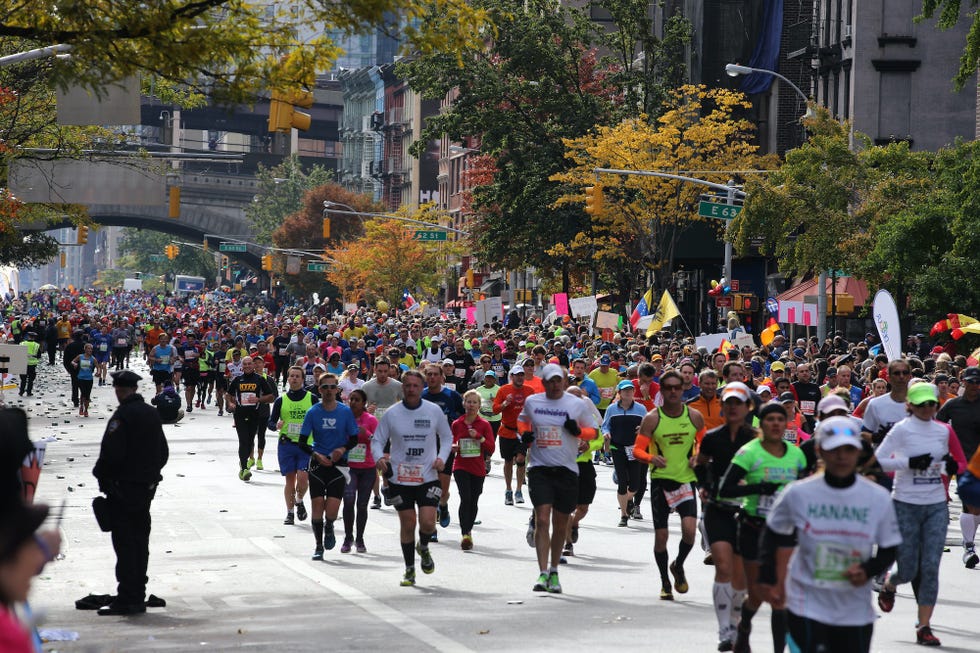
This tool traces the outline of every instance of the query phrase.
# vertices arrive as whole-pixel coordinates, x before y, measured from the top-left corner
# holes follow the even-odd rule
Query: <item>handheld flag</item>
[[[647,337],[662,329],[665,323],[676,317],[680,316],[680,311],[668,291],[665,290],[658,305],[655,315],[651,321],[646,332]]]
[[[642,297],[633,311],[630,318],[631,327],[635,330],[640,319],[645,316],[651,313],[651,309],[653,300],[653,291],[652,286]]]

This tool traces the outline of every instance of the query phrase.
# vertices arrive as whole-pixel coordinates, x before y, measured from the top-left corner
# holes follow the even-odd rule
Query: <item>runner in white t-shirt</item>
[[[825,473],[788,484],[778,496],[767,518],[760,551],[762,566],[759,579],[768,600],[787,602],[789,633],[800,650],[806,652],[865,653],[869,651],[876,614],[871,603],[871,578],[887,569],[895,559],[901,538],[894,508],[885,489],[856,474],[858,459],[861,453],[861,438],[854,421],[846,417],[832,417],[820,422],[815,435],[818,453],[825,463]],[[783,585],[777,585],[777,578],[785,578]]]

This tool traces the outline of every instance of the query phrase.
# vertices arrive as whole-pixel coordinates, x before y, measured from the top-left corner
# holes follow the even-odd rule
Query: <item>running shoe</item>
[[[687,593],[689,589],[689,586],[686,580],[686,576],[682,566],[678,566],[676,560],[671,563],[669,568],[671,573],[674,577],[674,588],[678,593],[683,594]]]
[[[508,489],[505,493],[505,505],[514,505],[514,499],[513,492]]]
[[[731,650],[735,653],[751,653],[750,640],[751,628],[751,624],[746,624],[744,628],[742,622],[740,622],[736,630],[736,636],[733,642]]]
[[[571,528],[571,540],[573,544],[577,543],[579,538],[579,527],[576,525]]]
[[[217,415],[220,417],[224,415],[223,409],[221,408],[219,408]]]
[[[191,413],[193,412],[193,408],[192,406],[188,406],[187,409],[187,413]]]
[[[562,593],[562,588],[559,581],[559,577],[557,572],[553,570],[548,576],[547,593],[560,594]]]
[[[703,564],[709,566],[713,566],[714,564],[713,556],[712,551],[708,550],[705,555],[703,560]]]
[[[433,532],[430,537],[430,543],[438,543],[439,541],[437,532]]]
[[[630,515],[630,518],[636,520],[642,520],[643,518],[639,505],[635,505]]]
[[[461,543],[461,550],[471,550],[473,547],[473,540],[471,535],[467,534],[462,536]]]
[[[660,594],[660,599],[666,601],[674,601],[671,585],[668,583],[662,585],[662,588]]]
[[[524,504],[524,498],[521,490],[517,490],[514,494],[514,502],[517,504]]]
[[[569,542],[566,542],[563,549],[562,554],[564,556],[574,557],[574,551],[573,544]]]
[[[534,519],[533,514],[530,519],[526,533],[526,540],[529,547],[534,548],[535,546],[535,528]]]
[[[390,487],[382,487],[381,491],[384,501],[385,506],[391,506],[392,504],[391,502]]]
[[[895,589],[888,589],[887,580],[879,591],[877,600],[879,608],[886,613],[891,612],[894,607],[895,599]]]
[[[613,461],[611,456],[612,455],[608,453],[604,455],[604,459],[603,460],[605,465],[609,466],[613,466]]]
[[[327,550],[332,550],[336,544],[336,537],[333,523],[324,523],[324,548]]]
[[[932,632],[930,627],[927,625],[918,628],[916,634],[916,642],[920,645],[932,647],[937,647],[941,645],[940,641]]]
[[[620,520],[618,524],[619,527],[627,527],[628,525],[628,517],[624,515],[622,515]]]
[[[405,571],[403,578],[399,584],[404,587],[410,586],[414,586],[416,582],[416,576],[414,567],[408,567]]]
[[[734,644],[734,640],[736,636],[736,630],[733,626],[725,629],[724,632],[720,633],[717,648],[718,651],[723,652],[732,651]]]
[[[353,542],[351,538],[345,538],[340,549],[340,553],[349,553],[352,548]]]
[[[432,574],[435,569],[435,565],[428,547],[423,548],[420,543],[416,545],[416,550],[420,557],[421,562],[420,565],[424,574]]]
[[[533,586],[533,591],[542,592],[548,591],[548,587],[549,575],[546,573],[541,573],[538,578],[537,582]]]
[[[980,561],[980,557],[977,555],[974,544],[964,544],[964,552],[962,558],[964,565],[969,569],[974,569]]]
[[[256,469],[259,471],[263,471],[264,467],[262,459],[257,459],[256,462]]]
[[[313,555],[311,559],[315,561],[323,561],[324,550],[321,548],[316,548]]]
[[[295,505],[296,515],[299,521],[303,521],[307,518],[308,514],[305,506],[302,501],[297,501]]]
[[[560,565],[564,564],[568,564],[568,561],[565,555],[561,555],[559,559],[559,563]]]
[[[288,512],[284,520],[283,524],[286,525],[294,525],[294,515],[292,512]]]
[[[254,458],[249,457],[247,461],[247,468],[251,469],[254,465],[255,467],[255,462]]]
[[[247,469],[242,469],[239,473],[240,480],[245,481],[249,481],[251,478],[251,472]]]
[[[450,516],[450,512],[447,505],[440,504],[438,508],[439,516],[439,522],[441,527],[445,528],[449,526],[451,520]]]
[[[372,502],[371,509],[379,510],[381,508],[382,502],[380,495],[375,495]]]
[[[355,543],[355,548],[358,553],[366,553],[367,551],[366,547],[363,540],[359,539]]]

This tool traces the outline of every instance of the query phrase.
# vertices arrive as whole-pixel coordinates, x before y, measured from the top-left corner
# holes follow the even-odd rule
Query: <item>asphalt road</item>
[[[98,488],[91,474],[103,429],[116,403],[111,387],[95,388],[91,418],[79,418],[69,402],[67,376],[61,367],[41,366],[36,397],[23,403],[31,412],[32,439],[51,436],[37,500],[66,505],[63,522],[64,559],[49,565],[33,583],[32,604],[43,620],[41,628],[77,632],[78,641],[46,643],[47,651],[334,650],[395,651],[634,650],[676,652],[716,650],[716,625],[711,602],[712,568],[702,564],[699,546],[686,565],[691,590],[671,603],[660,601],[649,506],[644,506],[644,519],[619,529],[611,467],[599,466],[599,491],[592,510],[583,523],[575,557],[561,569],[562,596],[531,592],[537,573],[535,558],[524,537],[531,505],[504,506],[504,487],[499,458],[486,484],[472,552],[460,550],[455,498],[450,501],[454,523],[439,531],[440,543],[432,545],[436,573],[419,576],[416,588],[399,587],[403,568],[394,510],[369,511],[365,554],[328,551],[323,562],[309,560],[314,544],[308,521],[284,527],[284,507],[273,438],[265,455],[267,467],[246,484],[237,478],[237,442],[230,417],[217,417],[214,406],[187,416],[181,424],[165,427],[172,454],[154,503],[148,592],[164,598],[168,605],[135,617],[106,617],[74,609],[74,601],[91,593],[115,593],[114,557],[108,535],[98,530],[89,505]],[[980,651],[977,582],[980,572],[963,569],[958,546],[942,560],[940,599],[932,625],[945,651]],[[915,606],[908,586],[901,588],[894,612],[878,619],[872,650],[887,652],[915,649]],[[755,650],[770,650],[767,607],[755,620]],[[679,539],[679,522],[673,517],[669,550],[673,559]],[[950,523],[949,541],[959,542],[958,520]],[[16,392],[7,392],[7,402],[17,404]]]

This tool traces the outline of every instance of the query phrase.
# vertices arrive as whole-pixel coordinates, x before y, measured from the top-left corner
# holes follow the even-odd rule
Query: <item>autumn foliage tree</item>
[[[307,260],[322,260],[321,253],[342,243],[355,240],[363,234],[365,221],[363,217],[330,211],[325,214],[330,220],[330,238],[323,239],[324,201],[350,206],[357,212],[381,212],[384,207],[366,195],[354,193],[335,183],[328,183],[310,190],[303,196],[300,209],[287,216],[279,227],[272,232],[272,240],[276,247],[304,252],[317,252],[307,255]],[[291,291],[302,296],[308,296],[315,292],[322,294],[333,290],[324,287],[325,280],[324,273],[308,272],[304,265],[298,274],[285,274],[286,258],[278,254],[274,259],[274,271]],[[337,206],[343,212],[349,209]]]
[[[638,171],[713,171],[690,176],[725,185],[731,175],[728,171],[763,168],[774,162],[759,153],[753,139],[754,125],[737,115],[751,105],[742,94],[728,90],[689,85],[677,89],[669,98],[660,117],[652,121],[642,115],[609,127],[599,127],[591,134],[566,140],[566,157],[574,164],[569,171],[554,175],[551,179],[576,189],[557,199],[558,206],[580,206],[584,201],[584,186],[601,186],[605,208],[568,241],[553,245],[548,254],[575,261],[580,270],[595,265],[625,297],[653,282],[657,288],[665,288],[674,267],[676,246],[694,224],[707,219],[697,216],[699,196],[707,190],[703,185],[649,176],[603,174],[597,183],[594,168],[605,168]]]

